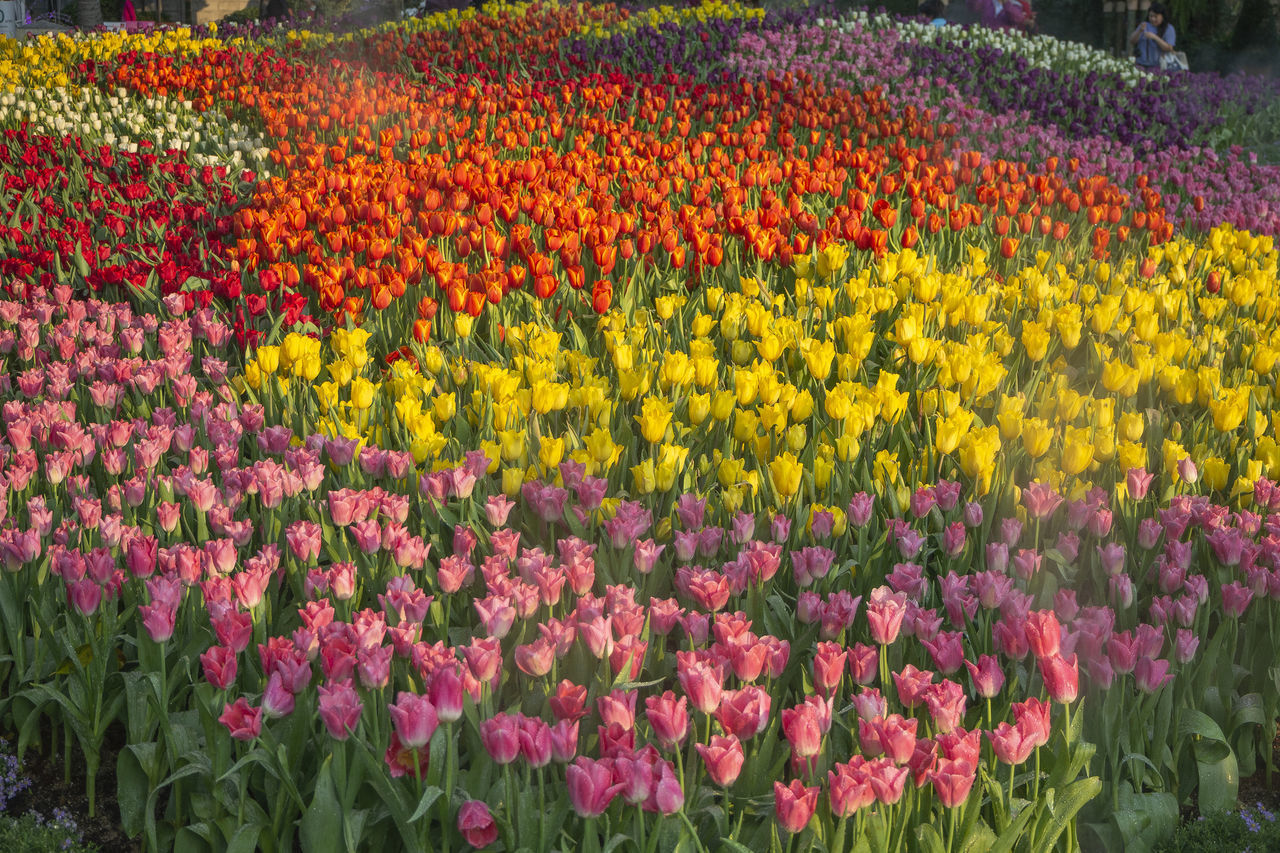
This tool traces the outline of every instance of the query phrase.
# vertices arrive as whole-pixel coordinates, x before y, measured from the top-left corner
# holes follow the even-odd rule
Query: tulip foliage
[[[0,97],[0,554],[0,723],[19,745],[83,764],[90,811],[103,773],[114,776],[123,829],[150,850],[883,850],[906,851],[1144,849],[1175,825],[1181,809],[1231,806],[1239,779],[1269,760],[1280,703],[1272,626],[1280,611],[1280,446],[1276,442],[1277,252],[1271,234],[1193,217],[1132,161],[1116,175],[1042,126],[1046,149],[976,135],[1020,120],[958,104],[956,82],[932,94],[890,44],[932,45],[918,27],[709,3],[677,10],[533,4],[438,15],[353,34],[180,32],[28,43],[5,57],[57,91]],[[981,49],[1046,71],[1040,86],[1070,76],[1071,59],[1044,44],[991,37]],[[1169,86],[1087,56],[1116,87]],[[817,74],[804,50],[815,42],[849,54]],[[114,731],[124,748],[102,767]]]

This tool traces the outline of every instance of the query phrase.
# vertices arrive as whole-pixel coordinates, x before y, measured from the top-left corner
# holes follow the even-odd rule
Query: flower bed
[[[680,11],[536,5],[453,12],[346,36],[165,32],[26,45],[15,56],[80,96],[16,91],[3,102],[1,324],[0,720],[23,752],[51,733],[56,751],[83,756],[91,805],[99,769],[115,773],[123,828],[150,849],[702,849],[1142,849],[1172,830],[1182,805],[1233,806],[1237,780],[1270,756],[1280,691],[1270,673],[1280,576],[1274,388],[1277,252],[1264,210],[1243,230],[1215,211],[1265,173],[1234,152],[1176,172],[1184,152],[1122,156],[1101,135],[1085,143],[952,82],[927,91],[910,57],[931,49],[914,26],[708,4]],[[1105,101],[1135,88],[1181,85],[1121,72],[1037,42],[986,41],[973,54],[1030,66],[1054,92],[1086,79]],[[97,767],[112,727],[126,734],[114,768]],[[818,73],[814,45],[848,54]],[[1219,115],[1254,107],[1225,89]],[[1209,115],[1182,142],[1222,125]]]

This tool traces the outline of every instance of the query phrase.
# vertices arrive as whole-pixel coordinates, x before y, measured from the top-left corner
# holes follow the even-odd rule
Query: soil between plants
[[[115,726],[108,730],[96,783],[96,816],[90,819],[85,783],[86,768],[78,749],[73,748],[70,773],[65,775],[61,755],[50,755],[48,730],[43,731],[41,741],[42,752],[33,745],[22,757],[22,774],[31,781],[30,787],[9,803],[7,814],[16,817],[34,811],[48,818],[57,807],[65,810],[74,820],[82,833],[84,842],[94,846],[102,853],[141,853],[141,843],[130,839],[119,824],[115,773],[116,757],[123,745],[123,727]],[[5,735],[10,745],[16,744],[16,736]]]

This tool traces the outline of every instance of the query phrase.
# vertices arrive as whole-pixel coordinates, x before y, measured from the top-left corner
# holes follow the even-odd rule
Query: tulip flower
[[[1074,702],[1078,695],[1078,684],[1079,676],[1076,654],[1065,659],[1056,654],[1039,659],[1040,670],[1048,693],[1052,701],[1067,705]]]
[[[459,809],[457,819],[457,827],[466,842],[476,849],[482,849],[492,844],[498,837],[498,828],[485,802],[474,800],[468,800]]]
[[[624,784],[613,782],[613,768],[606,760],[597,761],[581,756],[566,768],[566,782],[570,803],[576,814],[582,818],[596,818],[604,812],[617,794],[623,790]]]
[[[816,787],[807,787],[799,780],[794,780],[787,786],[778,781],[774,781],[775,804],[775,813],[780,826],[786,831],[793,834],[799,833],[807,826],[815,811],[820,788]]]
[[[262,714],[261,709],[251,708],[244,697],[239,697],[235,702],[226,704],[223,714],[218,717],[219,721],[226,727],[233,738],[244,741],[250,741],[255,739],[260,735]]]
[[[427,745],[438,724],[436,708],[427,697],[403,691],[398,694],[396,703],[387,705],[396,732],[402,744],[408,749],[417,749]]]

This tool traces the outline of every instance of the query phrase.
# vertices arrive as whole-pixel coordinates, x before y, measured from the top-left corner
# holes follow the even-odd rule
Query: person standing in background
[[[1029,0],[969,0],[969,7],[977,15],[979,23],[990,28],[1010,28],[1031,31],[1035,30],[1035,17]]]
[[[1161,68],[1163,55],[1173,52],[1176,39],[1176,33],[1170,21],[1167,7],[1162,2],[1152,2],[1148,8],[1147,19],[1136,28],[1129,37],[1129,43],[1135,46],[1136,62],[1140,67],[1151,69]]]

